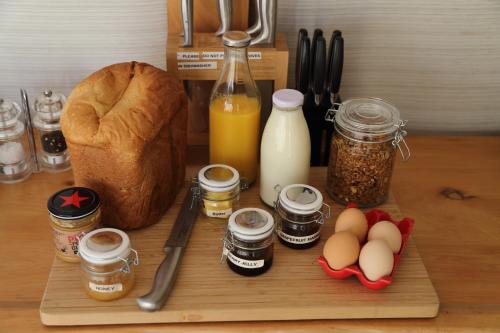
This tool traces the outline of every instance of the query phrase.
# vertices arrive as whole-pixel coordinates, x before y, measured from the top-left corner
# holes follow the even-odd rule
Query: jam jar
[[[22,181],[29,177],[33,171],[32,159],[24,123],[22,122],[21,109],[17,103],[0,99],[0,183],[14,183]]]
[[[326,191],[336,201],[342,204],[355,203],[361,208],[372,207],[382,204],[388,197],[396,155],[398,148],[405,161],[410,157],[410,151],[404,139],[406,122],[400,118],[400,113],[396,107],[378,98],[358,98],[345,101],[340,104],[335,104],[336,109],[329,110],[326,115],[326,120],[334,122],[335,132],[330,147],[330,157],[328,166]]]
[[[37,156],[42,169],[49,172],[58,172],[70,169],[70,158],[65,139],[61,130],[60,121],[60,116],[66,99],[64,95],[54,93],[50,90],[46,90],[41,95],[37,97],[34,103],[34,117],[33,121],[35,138],[37,149]]]
[[[223,219],[227,218],[238,208],[240,192],[240,179],[238,171],[233,167],[222,164],[213,164],[205,167],[200,170],[198,174],[199,192],[202,202],[202,210],[205,215],[209,217],[219,218]]]
[[[241,275],[248,276],[254,276],[259,275],[265,272],[271,267],[273,259],[273,239],[274,221],[272,215],[266,211],[258,208],[244,208],[235,212],[230,216],[226,233],[223,242],[223,252],[222,259],[225,258],[227,263],[231,270]]]
[[[275,209],[276,233],[280,242],[288,247],[296,249],[304,249],[313,247],[320,240],[320,230],[324,220],[330,217],[330,207],[323,203],[323,197],[319,190],[311,186],[303,184],[293,184],[285,187],[279,193]]]
[[[101,220],[100,198],[96,192],[90,189],[82,187],[71,187],[58,191],[49,198],[47,206],[48,206],[49,216],[53,232],[56,256],[65,261],[70,262],[80,262],[80,257],[78,256],[79,246],[79,239],[89,232],[99,227]]]
[[[117,299],[123,297],[133,288],[134,282],[134,267],[139,264],[138,252],[131,248],[130,240],[127,234],[121,230],[110,228],[103,228],[97,229],[85,235],[80,241],[80,252],[83,284],[86,292],[90,297],[97,300],[106,301]]]

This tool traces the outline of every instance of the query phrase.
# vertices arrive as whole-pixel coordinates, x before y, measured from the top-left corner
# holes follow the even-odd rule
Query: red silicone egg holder
[[[395,224],[401,232],[402,238],[402,244],[399,253],[394,255],[394,266],[390,275],[383,277],[376,281],[372,281],[366,278],[357,263],[340,270],[333,270],[328,264],[325,258],[321,255],[318,259],[318,262],[326,273],[330,276],[336,279],[344,279],[355,274],[359,281],[365,286],[370,289],[376,290],[384,288],[391,284],[402,255],[406,246],[414,224],[414,220],[410,218],[405,218],[400,221],[394,221],[387,212],[377,209],[373,209],[365,214],[368,224],[368,230],[376,223],[380,221],[389,221]],[[349,204],[346,208],[356,208],[357,204]]]

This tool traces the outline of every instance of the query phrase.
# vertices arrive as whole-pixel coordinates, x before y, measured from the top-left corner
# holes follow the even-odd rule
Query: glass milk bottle
[[[60,116],[66,99],[64,95],[54,93],[49,90],[43,92],[40,96],[36,98],[34,105],[34,117],[33,122],[35,130],[35,136],[38,158],[40,164],[44,171],[53,172],[58,172],[70,169],[70,159],[65,140],[61,130],[60,122]]]
[[[18,103],[0,99],[0,183],[13,183],[21,181],[30,176],[32,172],[32,164],[30,151],[24,124],[21,120],[21,111]]]
[[[250,37],[247,33],[238,31],[230,31],[225,33],[223,37],[224,48],[224,62],[220,75],[213,88],[210,100],[209,113],[209,140],[210,164],[222,164],[229,165],[237,169],[243,181],[249,184],[253,183],[257,177],[259,136],[260,128],[260,112],[261,108],[260,93],[251,74],[248,61],[247,48],[250,42]]]
[[[273,95],[273,108],[265,127],[262,138],[261,149],[260,180],[260,197],[267,204],[273,207],[281,188],[291,184],[307,184],[309,179],[310,157],[310,140],[308,127],[302,111],[303,94],[298,91],[290,89],[277,90]]]

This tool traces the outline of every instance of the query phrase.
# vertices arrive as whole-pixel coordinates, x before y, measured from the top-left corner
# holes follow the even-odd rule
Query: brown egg
[[[325,243],[323,250],[323,255],[331,268],[339,270],[355,263],[358,259],[360,247],[357,237],[352,233],[347,231],[344,231],[333,234]]]
[[[383,239],[376,239],[367,242],[361,250],[359,257],[359,265],[365,276],[371,281],[375,281],[385,276],[389,275],[392,271],[394,263],[394,256],[388,244]]]
[[[380,221],[373,225],[370,229],[368,233],[368,240],[381,239],[387,242],[393,253],[398,253],[401,247],[402,240],[402,236],[397,226],[393,223],[389,221]]]
[[[366,236],[368,228],[367,220],[363,212],[356,208],[348,208],[341,212],[337,219],[335,226],[335,232],[344,231],[349,231],[356,235],[360,243],[362,243]]]

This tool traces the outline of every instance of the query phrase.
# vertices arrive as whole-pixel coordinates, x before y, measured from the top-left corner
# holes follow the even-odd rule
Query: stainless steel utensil
[[[22,104],[22,109],[24,116],[24,120],[26,129],[28,136],[28,141],[31,157],[32,162],[33,172],[39,172],[41,171],[37,153],[34,135],[30,109],[28,97],[27,93],[25,89],[20,89],[21,98]]]
[[[230,0],[217,0],[217,6],[219,18],[221,23],[218,29],[215,33],[215,36],[221,36],[226,32],[230,30],[231,30],[232,8],[232,1]]]
[[[260,10],[261,30],[259,34],[251,41],[250,45],[267,44],[272,47],[276,46],[275,45],[276,28],[277,16],[277,0],[260,0]]]
[[[198,214],[200,206],[200,201],[194,193],[196,189],[193,182],[187,192],[169,236],[164,246],[164,250],[166,257],[157,269],[152,288],[149,293],[138,298],[137,301],[139,308],[145,311],[157,311],[164,305],[170,293],[175,282],[180,262]]]
[[[181,12],[183,32],[183,42],[182,47],[188,47],[192,46],[193,38],[193,0],[181,0]]]
[[[247,33],[251,35],[256,34],[260,32],[262,27],[261,14],[260,16],[261,8],[261,1],[263,0],[254,0],[255,5],[256,21],[253,25],[246,30]]]

